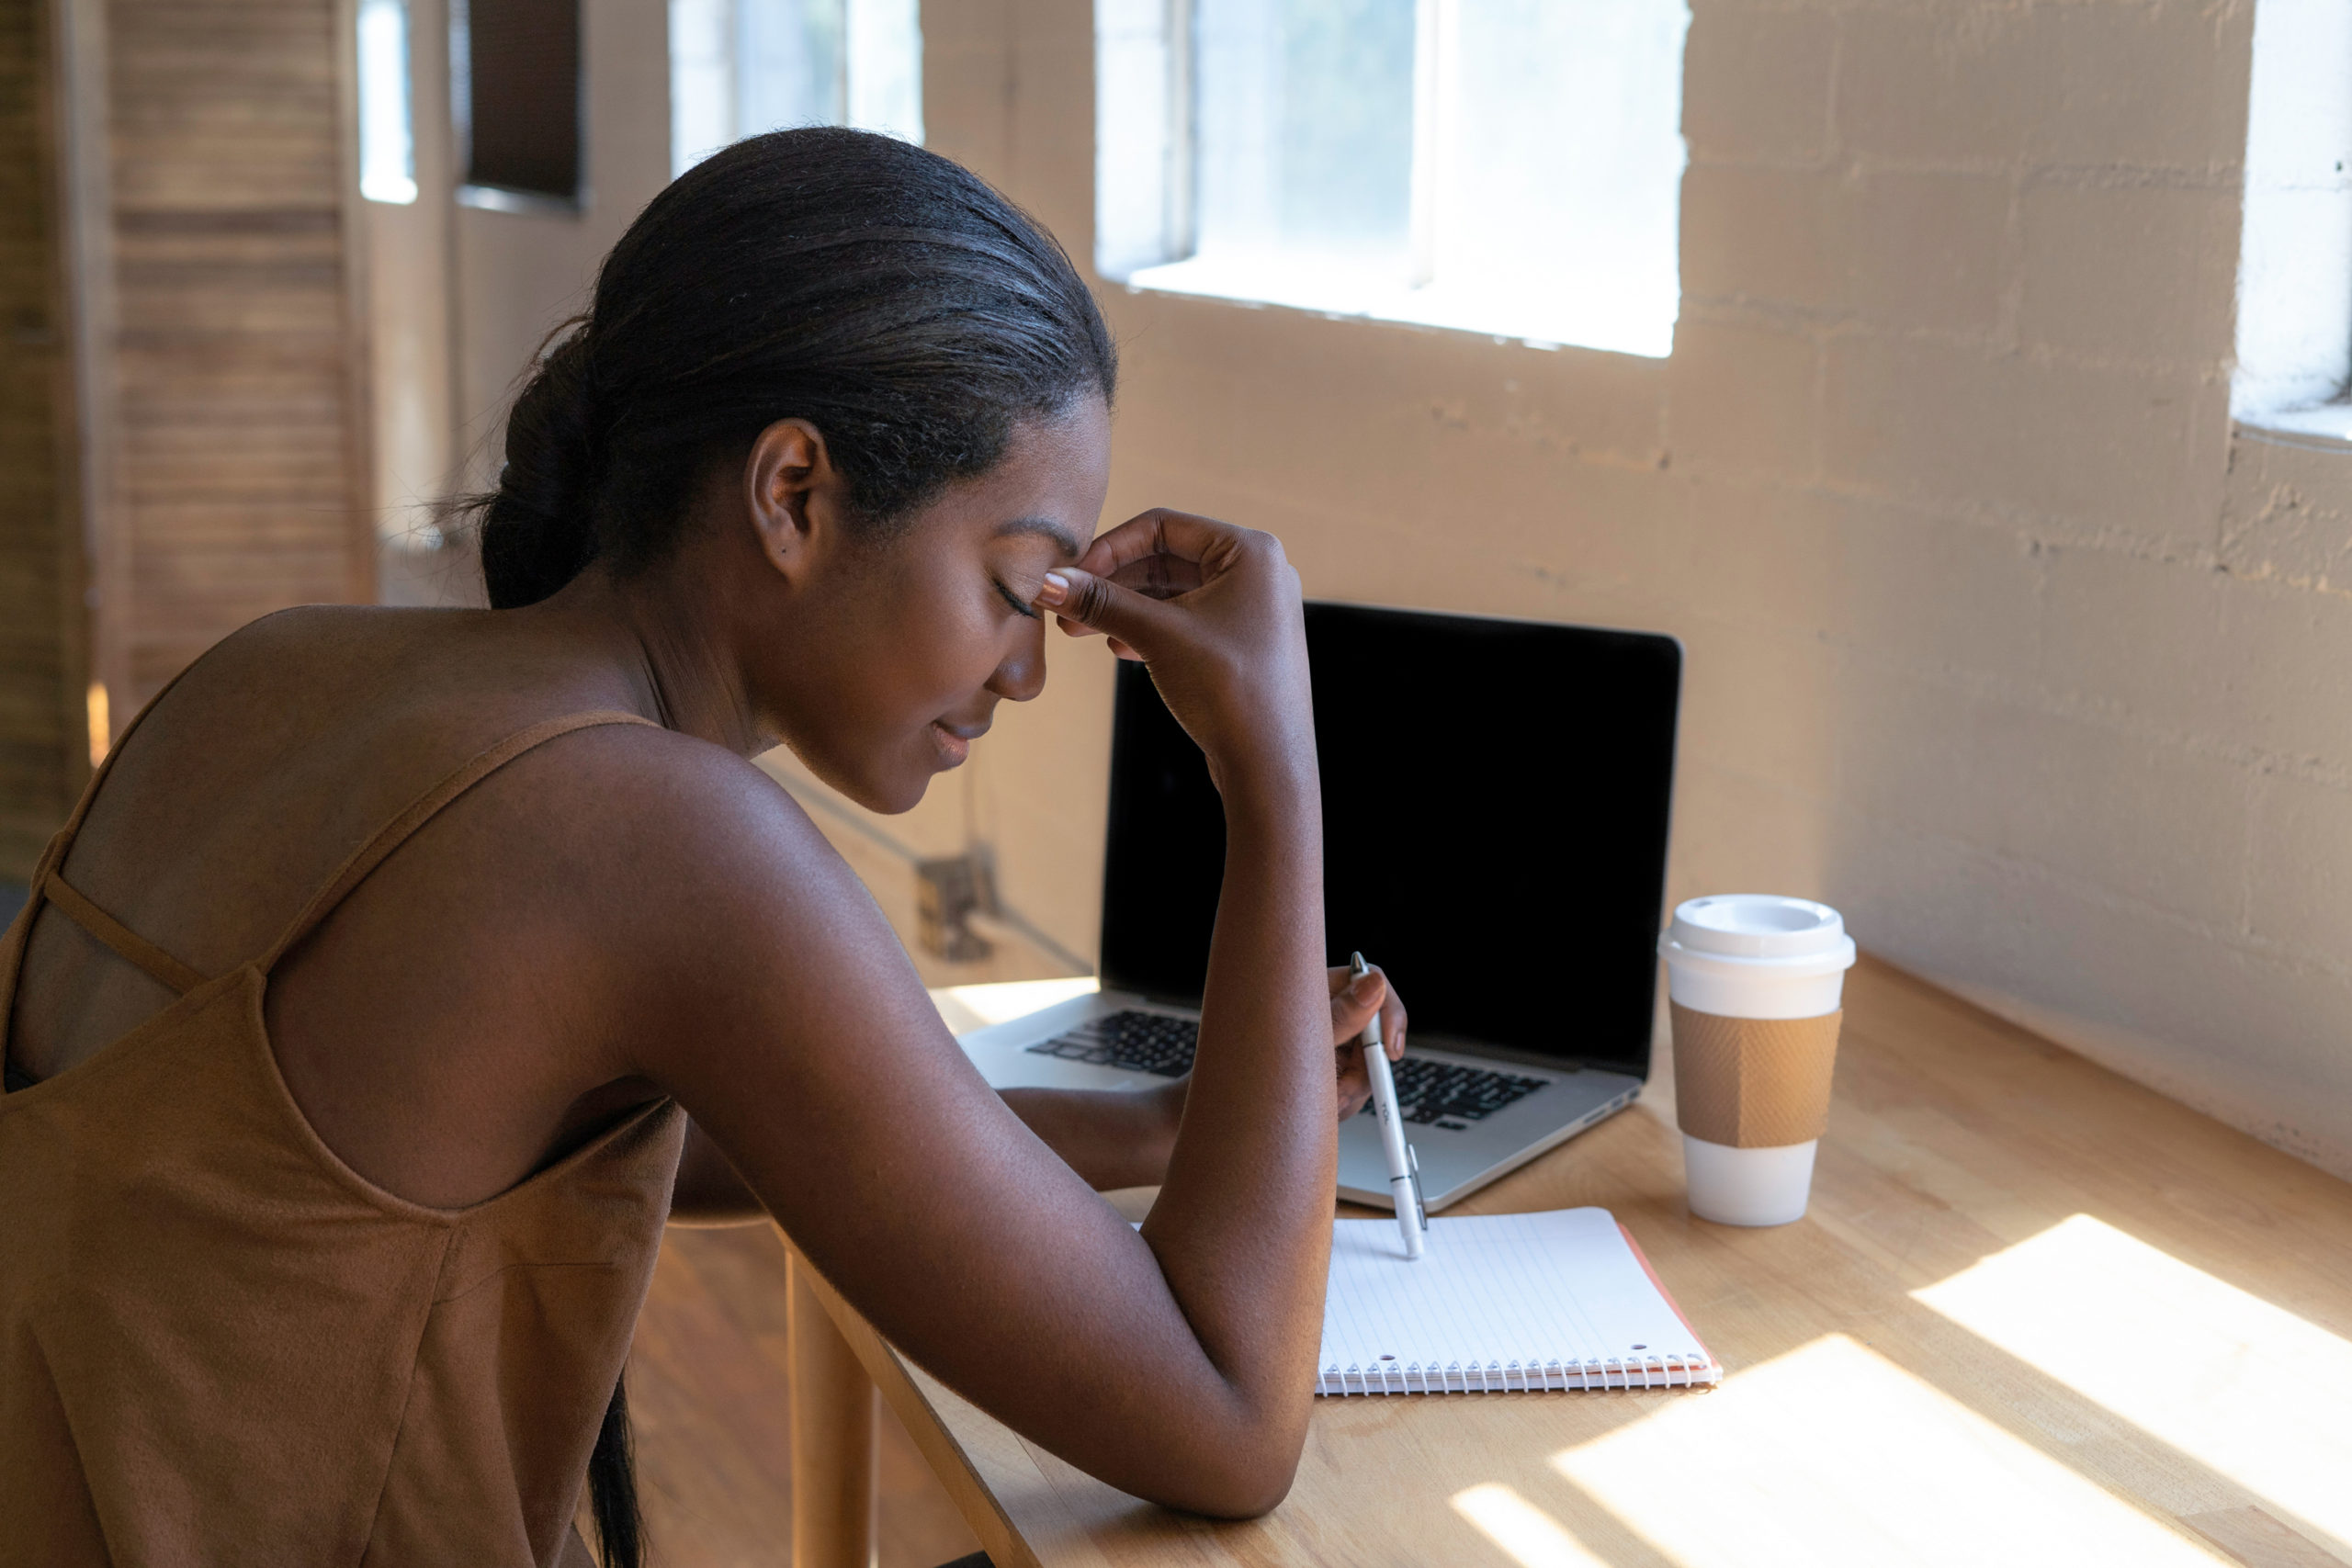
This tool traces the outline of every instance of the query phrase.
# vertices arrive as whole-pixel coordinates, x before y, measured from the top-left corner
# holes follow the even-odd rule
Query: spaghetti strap
[[[41,896],[92,937],[176,993],[183,996],[203,984],[209,977],[125,926],[74,888],[52,869],[41,884]]]
[[[34,869],[22,911],[0,942],[0,1057],[12,1035],[17,988],[31,931],[45,908],[53,905],[98,941],[181,995],[203,982],[204,976],[172,955],[134,934],[62,880],[61,870],[99,791],[133,735],[198,660],[173,675],[134,716],[98,761],[65,824],[53,835]],[[13,1083],[17,1069],[8,1066]]]
[[[636,725],[662,728],[640,716],[616,711],[593,711],[551,719],[522,730],[471,758],[424,794],[350,856],[254,965],[266,976],[285,953],[310,934],[368,874],[441,809],[492,773],[540,744],[578,729],[608,725]]]

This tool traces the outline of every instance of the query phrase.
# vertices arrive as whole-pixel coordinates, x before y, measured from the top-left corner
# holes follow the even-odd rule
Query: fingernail
[[[1378,976],[1368,973],[1351,979],[1348,988],[1351,995],[1360,997],[1369,992],[1378,982]]]
[[[1050,570],[1046,573],[1037,598],[1039,602],[1050,605],[1058,605],[1064,603],[1069,595],[1069,580],[1058,571]]]

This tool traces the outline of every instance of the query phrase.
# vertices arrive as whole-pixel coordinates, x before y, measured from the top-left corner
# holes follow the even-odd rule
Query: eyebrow
[[[1001,524],[994,531],[994,537],[1031,535],[1046,537],[1057,545],[1067,559],[1077,560],[1084,552],[1084,547],[1069,530],[1049,519],[1033,516],[1012,519]]]

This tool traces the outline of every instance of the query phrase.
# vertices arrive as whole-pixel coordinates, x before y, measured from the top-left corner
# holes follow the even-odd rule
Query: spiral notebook
[[[1718,1383],[1724,1374],[1623,1228],[1604,1209],[1586,1208],[1531,1213],[1432,1219],[1422,1259],[1406,1258],[1394,1219],[1336,1221],[1317,1393],[1330,1395],[1674,1387]]]

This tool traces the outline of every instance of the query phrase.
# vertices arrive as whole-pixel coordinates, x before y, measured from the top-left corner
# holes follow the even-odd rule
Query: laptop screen
[[[1344,964],[1354,948],[1391,974],[1410,1006],[1415,1036],[1481,1044],[1533,1059],[1647,1073],[1665,878],[1681,651],[1668,636],[1311,602],[1306,609],[1323,793],[1329,963]],[[1167,712],[1143,667],[1129,662],[1118,670],[1101,951],[1104,987],[1197,1004],[1204,980],[1224,855],[1223,813],[1201,754]]]

